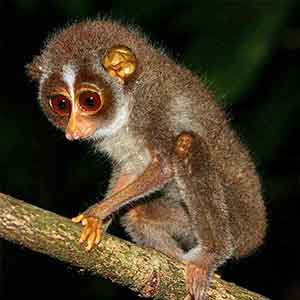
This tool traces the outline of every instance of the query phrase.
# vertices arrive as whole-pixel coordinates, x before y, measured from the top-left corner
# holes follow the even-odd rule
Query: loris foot
[[[103,222],[99,219],[95,217],[85,216],[87,215],[81,214],[76,217],[72,218],[72,221],[76,223],[81,223],[84,227],[80,239],[80,243],[87,242],[86,250],[89,251],[101,241],[103,230]]]
[[[189,294],[188,295],[185,299],[186,300],[202,300],[206,299],[207,294],[207,290],[210,282],[210,276],[207,268],[198,266],[192,263],[188,263],[186,272],[187,278],[187,289]]]

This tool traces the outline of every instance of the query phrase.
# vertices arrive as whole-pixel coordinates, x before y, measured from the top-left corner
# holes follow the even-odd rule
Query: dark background
[[[72,21],[100,15],[107,15],[137,24],[155,41],[166,48],[176,59],[203,76],[217,96],[217,100],[224,106],[232,123],[253,155],[261,178],[269,217],[268,234],[265,245],[252,256],[237,262],[230,262],[221,269],[224,278],[265,295],[273,299],[300,299],[299,252],[299,235],[300,157],[297,142],[299,137],[300,87],[300,1],[240,1],[196,0],[106,1],[16,0],[4,2],[0,0],[0,71],[1,75],[0,100],[0,191],[69,217],[75,215],[104,194],[111,167],[103,157],[96,156],[84,144],[67,142],[62,133],[55,130],[41,113],[36,101],[36,88],[25,76],[24,67],[38,52],[49,33]],[[88,297],[104,299],[135,299],[135,295],[122,288],[50,258],[0,240],[0,298],[28,297],[35,300],[44,297],[71,297],[75,299],[83,299]],[[122,237],[126,236],[116,221],[111,231]]]

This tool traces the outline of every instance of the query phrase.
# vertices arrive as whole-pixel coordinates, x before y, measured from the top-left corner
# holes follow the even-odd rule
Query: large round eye
[[[69,100],[66,96],[58,94],[51,97],[49,102],[52,109],[55,113],[61,116],[65,116],[70,114],[71,110],[71,104]]]
[[[93,114],[97,112],[101,109],[103,105],[103,101],[102,101],[100,96],[97,92],[91,91],[83,91],[79,96],[79,103],[81,108],[85,111],[89,113]]]

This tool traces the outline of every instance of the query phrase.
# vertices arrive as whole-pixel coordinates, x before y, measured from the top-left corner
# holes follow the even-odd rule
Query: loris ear
[[[27,75],[31,80],[37,81],[40,79],[43,72],[43,70],[41,58],[40,56],[35,56],[32,62],[32,63],[27,64],[25,67]]]
[[[137,61],[136,57],[132,50],[125,46],[119,45],[111,48],[106,51],[102,59],[102,64],[105,69],[110,75],[119,79],[124,83],[133,75],[136,69]]]

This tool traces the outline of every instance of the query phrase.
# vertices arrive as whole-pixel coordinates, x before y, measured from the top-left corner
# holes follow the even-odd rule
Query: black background
[[[268,235],[264,246],[252,256],[237,262],[230,262],[220,270],[225,278],[274,299],[300,299],[299,252],[298,240],[299,234],[300,157],[298,148],[300,100],[299,76],[300,72],[300,1],[196,1],[163,0],[159,1],[103,1],[15,0],[5,2],[1,1],[0,70],[1,74],[0,103],[0,191],[69,217],[75,215],[104,195],[111,167],[107,160],[94,154],[86,145],[65,140],[64,136],[50,125],[40,111],[36,101],[36,88],[25,76],[24,67],[39,51],[49,33],[75,20],[104,15],[138,24],[151,39],[168,50],[176,59],[203,76],[217,96],[217,100],[224,106],[233,125],[251,152],[262,180],[265,200],[268,208],[269,222]],[[90,297],[131,299],[136,296],[122,288],[50,258],[1,240],[0,245],[0,298],[27,297],[34,299],[42,297],[71,297],[76,300]],[[111,231],[120,236],[128,238],[116,221]]]

